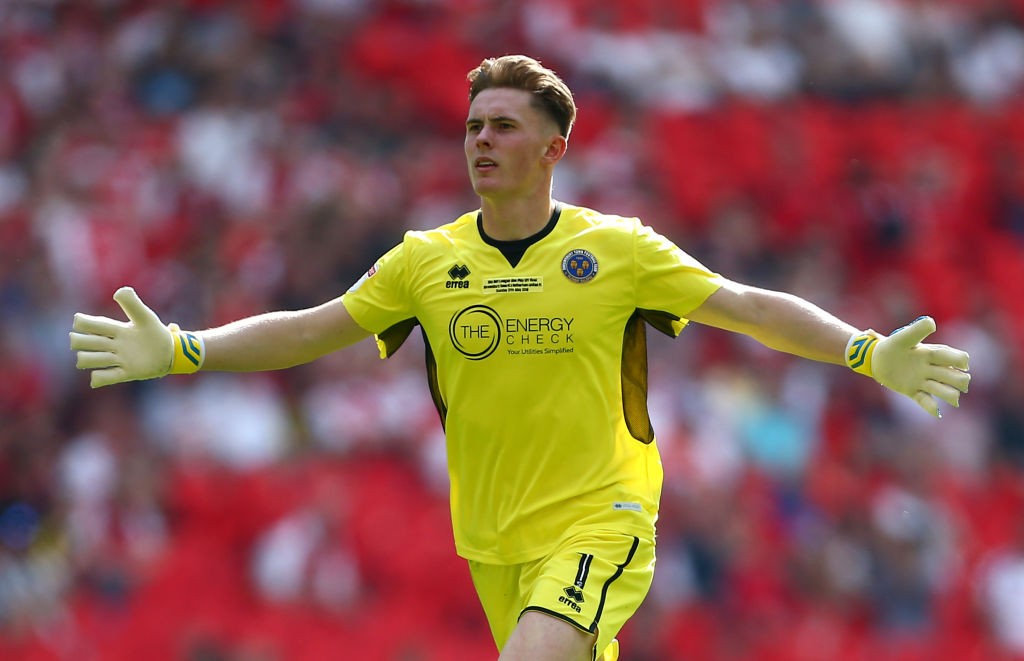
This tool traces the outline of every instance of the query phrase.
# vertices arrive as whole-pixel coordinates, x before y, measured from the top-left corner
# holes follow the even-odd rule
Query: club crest
[[[596,275],[598,271],[598,264],[596,259],[593,254],[586,250],[582,249],[575,249],[568,253],[562,260],[562,271],[565,276],[571,280],[578,283],[584,283],[593,279]]]

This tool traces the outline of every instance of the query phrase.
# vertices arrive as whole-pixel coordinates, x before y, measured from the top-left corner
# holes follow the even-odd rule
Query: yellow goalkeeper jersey
[[[478,210],[430,231],[408,231],[401,244],[388,251],[341,299],[358,324],[376,334],[382,357],[390,356],[418,324],[425,336],[428,385],[444,425],[447,441],[452,521],[457,552],[465,558],[487,563],[514,564],[542,557],[559,538],[577,528],[616,530],[653,539],[663,474],[647,408],[647,360],[645,322],[675,337],[683,328],[686,316],[720,286],[719,277],[637,219],[602,214],[586,208],[559,204],[545,230],[523,241],[499,242],[484,235]]]

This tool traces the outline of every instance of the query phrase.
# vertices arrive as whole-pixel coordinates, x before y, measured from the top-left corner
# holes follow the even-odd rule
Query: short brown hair
[[[527,91],[533,95],[534,106],[546,113],[556,122],[563,137],[568,137],[576,117],[576,108],[572,93],[568,87],[557,74],[542,65],[539,61],[524,55],[507,55],[496,58],[487,58],[477,67],[468,73],[467,79],[470,83],[469,99],[471,103],[482,90],[496,88],[511,88]]]

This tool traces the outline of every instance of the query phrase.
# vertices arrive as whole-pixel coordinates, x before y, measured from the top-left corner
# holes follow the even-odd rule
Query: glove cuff
[[[856,372],[873,378],[872,360],[875,348],[882,336],[872,329],[868,329],[852,336],[847,344],[845,354],[845,360],[848,367]]]
[[[173,354],[168,374],[191,374],[200,370],[205,359],[205,344],[202,338],[198,333],[181,330],[177,324],[172,323],[167,326],[171,333]]]

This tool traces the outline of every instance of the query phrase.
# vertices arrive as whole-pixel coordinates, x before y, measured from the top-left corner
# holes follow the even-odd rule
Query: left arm
[[[940,417],[937,398],[957,408],[961,393],[967,392],[970,380],[968,353],[945,345],[925,344],[921,341],[936,330],[934,320],[923,316],[886,337],[870,330],[861,331],[799,296],[727,282],[687,316],[692,321],[747,335],[770,348],[817,361],[847,366],[860,373],[870,376],[884,386],[909,397],[931,415]]]
[[[692,321],[749,336],[770,348],[821,362],[844,365],[846,345],[859,330],[806,300],[790,294],[743,285],[732,281],[727,281],[699,307],[686,316]]]

